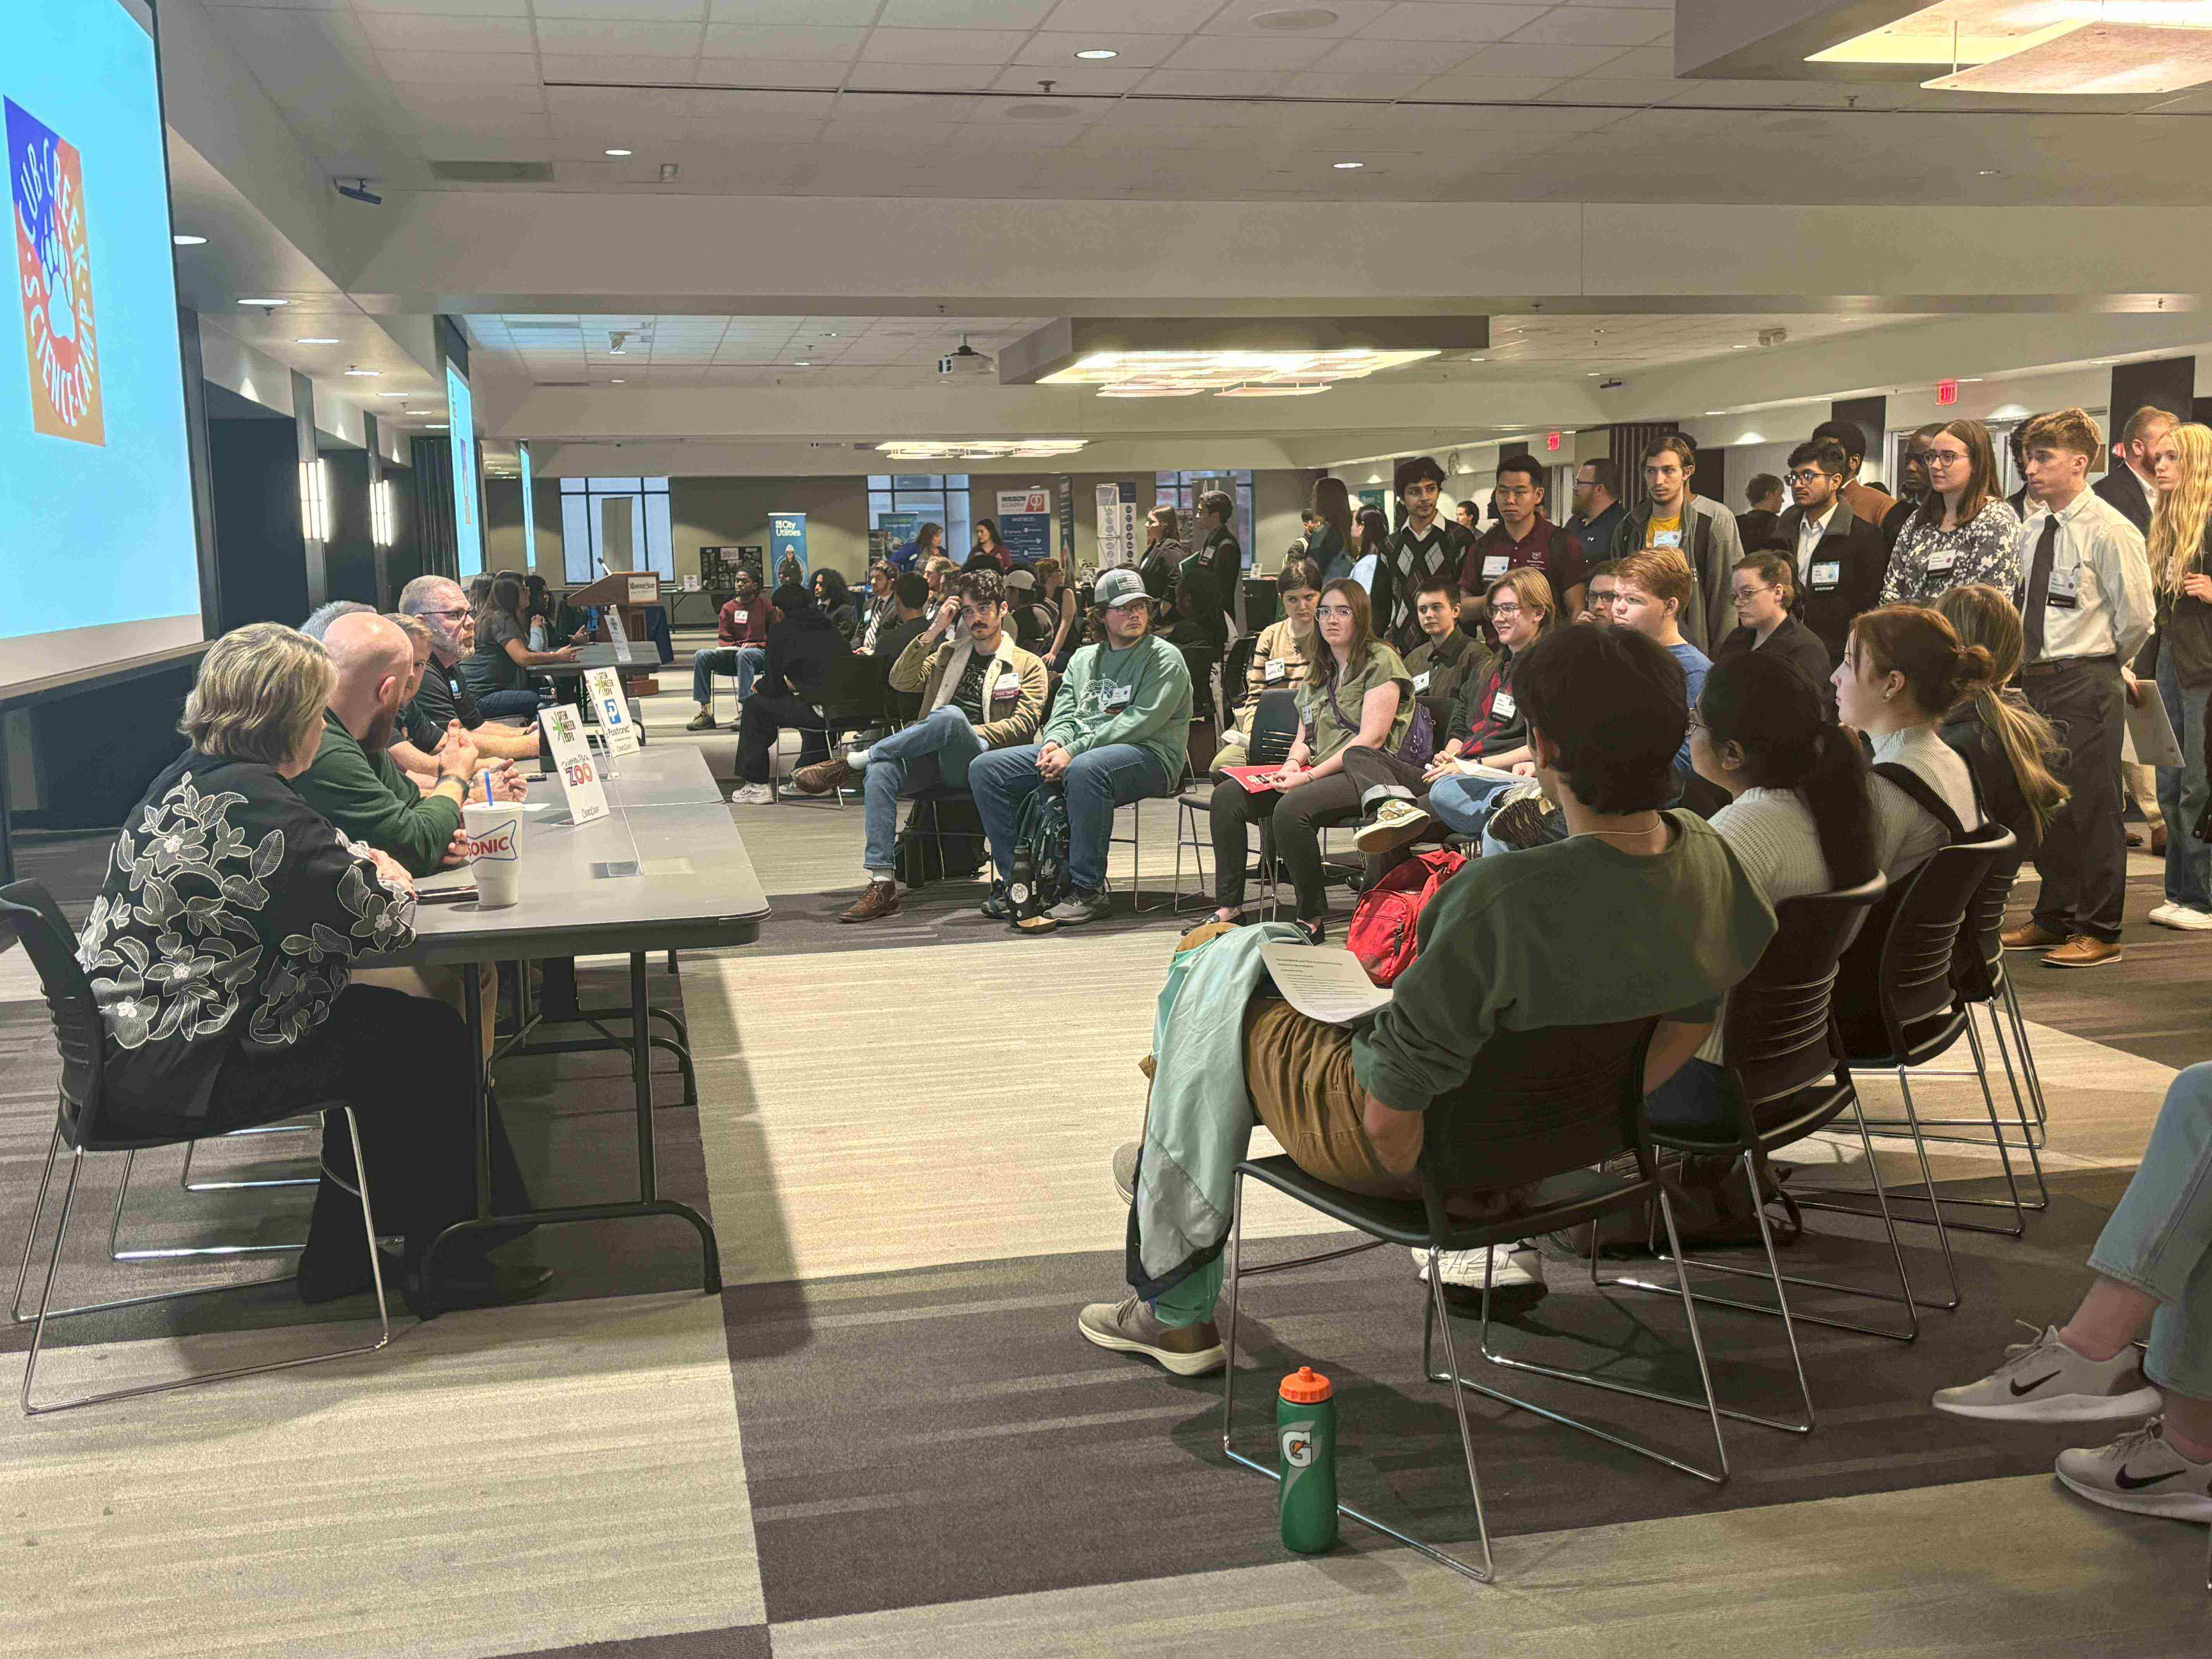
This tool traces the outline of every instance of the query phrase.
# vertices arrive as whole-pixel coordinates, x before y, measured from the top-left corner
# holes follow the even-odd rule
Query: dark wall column
[[[329,599],[353,600],[382,605],[378,592],[369,492],[370,468],[368,454],[362,451],[334,450],[321,456],[329,474],[331,520],[325,552]]]
[[[1832,401],[1830,420],[1854,423],[1863,434],[1868,461],[1886,471],[1884,450],[1887,414],[1887,397],[1876,397]]]
[[[2106,436],[2108,445],[2119,443],[2130,419],[2141,409],[2156,407],[2186,421],[2193,417],[2196,363],[2191,356],[2118,364],[2112,369]]]
[[[299,500],[299,456],[296,428],[283,419],[217,418],[207,423],[222,609],[217,632],[254,621],[272,620],[295,626],[311,609]]]
[[[216,637],[222,628],[221,569],[217,554],[213,483],[210,465],[209,422],[198,313],[181,306],[179,312],[180,341],[184,366],[184,392],[204,627],[207,637]]]

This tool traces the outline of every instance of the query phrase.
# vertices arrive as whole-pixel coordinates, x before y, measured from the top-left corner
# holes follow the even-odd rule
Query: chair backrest
[[[1996,857],[1971,901],[1954,947],[1954,981],[1959,994],[1966,1002],[1989,1002],[1999,996],[2004,972],[2004,949],[2002,939],[2007,908],[2020,866],[2016,857]]]
[[[73,1146],[81,1146],[99,1133],[98,1116],[102,1093],[104,1026],[87,976],[76,958],[76,940],[55,902],[42,883],[26,879],[0,888],[0,950],[10,940],[21,941],[38,975],[50,1012],[62,1063],[59,1109],[64,1137]]]
[[[1969,837],[1941,848],[1909,877],[1889,910],[1881,945],[1877,991],[1884,1028],[1893,1054],[1904,1056],[1911,1046],[1913,1029],[1947,1015],[1957,1006],[1958,992],[1953,981],[1953,966],[1967,909],[1983,887],[1995,861],[2010,859],[2018,846],[2014,836],[2001,826],[1990,823]]]
[[[1246,751],[1249,764],[1279,765],[1287,759],[1302,726],[1294,690],[1280,688],[1262,691],[1256,703]]]
[[[843,650],[830,658],[817,702],[826,718],[872,719],[883,713],[887,686],[888,666],[872,656]]]
[[[1730,991],[1723,1026],[1723,1052],[1747,1105],[1751,1108],[1790,1098],[1833,1073],[1838,1061],[1829,1015],[1842,952],[1887,889],[1880,873],[1858,886],[1784,900],[1775,907],[1778,928],[1749,974]]]
[[[1240,637],[1231,644],[1224,658],[1221,669],[1224,703],[1231,710],[1241,707],[1248,694],[1247,683],[1250,664],[1256,649],[1257,634],[1256,629]]]
[[[1440,1198],[1445,1191],[1519,1185],[1598,1164],[1626,1151],[1638,1151],[1649,1173],[1650,1143],[1643,1114],[1643,1060],[1656,1018],[1604,1024],[1497,1032],[1476,1055],[1468,1082],[1437,1097],[1428,1111],[1420,1165],[1425,1190]]]

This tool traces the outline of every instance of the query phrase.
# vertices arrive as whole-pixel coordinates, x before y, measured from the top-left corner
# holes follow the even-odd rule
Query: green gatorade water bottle
[[[1338,1542],[1338,1523],[1335,1469],[1335,1412],[1330,1380],[1305,1366],[1283,1380],[1279,1389],[1278,1431],[1279,1461],[1279,1515],[1282,1541],[1289,1550],[1304,1553],[1325,1553]]]

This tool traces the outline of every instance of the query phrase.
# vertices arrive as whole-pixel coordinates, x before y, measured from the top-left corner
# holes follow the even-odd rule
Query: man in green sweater
[[[1225,1180],[1257,1115],[1302,1169],[1331,1183],[1374,1196],[1418,1198],[1423,1152],[1448,1194],[1496,1194],[1498,1170],[1528,1151],[1529,1122],[1492,1111],[1484,1089],[1484,1048],[1502,1033],[1655,1020],[1643,1074],[1647,1093],[1691,1059],[1711,1028],[1722,996],[1752,969],[1777,927],[1772,910],[1719,835],[1693,814],[1662,807],[1674,793],[1673,759],[1688,722],[1682,670],[1663,649],[1632,629],[1558,628],[1518,659],[1513,680],[1543,792],[1565,815],[1566,840],[1477,860],[1441,887],[1417,921],[1418,957],[1394,984],[1393,999],[1357,1032],[1310,1019],[1272,996],[1249,1005],[1241,1019],[1200,1008],[1189,1014],[1224,1035],[1217,1066],[1228,1086],[1154,1095],[1145,1147],[1212,1145],[1224,1189],[1200,1194],[1225,1221],[1231,1204]],[[1083,1309],[1079,1329],[1095,1346],[1149,1357],[1182,1376],[1218,1369],[1228,1360],[1212,1320],[1224,1267],[1218,1238],[1194,1255],[1148,1301],[1137,1293]]]
[[[1093,593],[1106,639],[1075,653],[1037,744],[993,750],[970,763],[968,781],[989,842],[998,881],[986,915],[1009,915],[1003,891],[1013,863],[1019,808],[1030,793],[1048,783],[1065,788],[1069,812],[1069,897],[1046,914],[1053,926],[1072,926],[1102,918],[1110,908],[1104,890],[1108,846],[1115,810],[1122,804],[1171,793],[1184,775],[1194,697],[1192,682],[1181,650],[1150,633],[1152,601],[1137,571],[1115,568],[1099,575]]]
[[[451,732],[435,753],[440,781],[428,795],[401,771],[387,752],[400,714],[416,689],[416,663],[412,643],[398,625],[370,611],[341,616],[329,624],[323,642],[337,669],[337,682],[325,711],[323,738],[314,763],[292,786],[312,809],[348,836],[390,854],[418,876],[461,860],[453,843],[462,823],[461,803],[483,763],[465,733]]]

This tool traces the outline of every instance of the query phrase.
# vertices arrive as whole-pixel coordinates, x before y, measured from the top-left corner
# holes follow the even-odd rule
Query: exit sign
[[[1558,452],[1561,447],[1563,434],[1559,431],[1549,431],[1546,435],[1546,445],[1547,452]]]
[[[1957,404],[1960,382],[1954,380],[1947,380],[1937,382],[1936,389],[1936,401],[1939,406],[1950,406]]]

